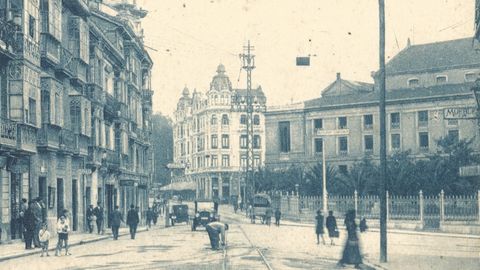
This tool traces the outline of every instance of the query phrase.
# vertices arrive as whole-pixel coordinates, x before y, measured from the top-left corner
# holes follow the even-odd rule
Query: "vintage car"
[[[186,222],[187,224],[189,223],[188,206],[189,205],[183,204],[174,204],[170,206],[171,208],[169,214],[172,227],[173,226],[177,223]]]
[[[195,210],[192,225],[192,231],[196,230],[198,226],[202,226],[204,227],[209,223],[214,221],[218,221],[220,220],[220,216],[218,214],[218,203],[213,201],[207,200],[199,200],[195,201]]]

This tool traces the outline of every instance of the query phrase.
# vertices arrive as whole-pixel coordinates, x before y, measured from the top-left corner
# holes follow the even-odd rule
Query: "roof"
[[[408,101],[411,102],[419,102],[423,99],[440,98],[462,95],[471,95],[472,93],[471,88],[473,84],[469,83],[464,83],[462,84],[450,84],[438,85],[430,87],[408,88],[389,90],[386,94],[386,101],[391,103],[396,102]],[[328,96],[323,96],[323,97],[305,101],[305,109],[315,109],[328,108],[342,106],[357,106],[360,104],[377,104],[379,97],[379,91],[366,92],[359,92],[355,94],[344,95],[340,96],[336,95]]]
[[[322,91],[322,96],[333,95],[343,95],[352,94],[360,92],[369,92],[373,91],[374,84],[356,81],[353,81],[341,79],[338,74],[337,80],[336,80],[328,86]]]
[[[266,97],[261,87],[260,86],[256,89],[253,89],[251,90],[252,96]],[[235,94],[241,96],[247,96],[247,89],[234,89]]]
[[[476,51],[474,46],[474,39],[470,38],[465,38],[440,42],[408,46],[389,61],[386,66],[386,75],[425,71],[464,67],[480,64],[480,52]]]

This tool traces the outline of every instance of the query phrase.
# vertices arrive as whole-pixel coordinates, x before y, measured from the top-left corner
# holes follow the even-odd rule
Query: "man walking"
[[[229,227],[228,228],[228,224],[215,221],[207,224],[206,227],[207,232],[209,236],[211,246],[213,250],[218,250],[219,248],[219,241],[220,239],[219,234],[221,237],[221,242],[224,247],[226,243],[225,240],[225,231],[227,231]]]
[[[280,225],[281,213],[279,208],[276,208],[275,213],[275,225],[278,227]]]
[[[101,205],[101,202],[97,202],[97,206],[94,208],[93,212],[96,218],[96,222],[98,234],[102,233],[103,231],[104,212],[104,211]]]
[[[33,215],[34,217],[34,223],[33,240],[35,248],[37,248],[41,247],[40,244],[39,236],[38,234],[41,228],[43,221],[43,211],[42,206],[40,202],[40,198],[36,198],[31,206]]]
[[[137,226],[139,222],[139,216],[137,210],[136,210],[134,205],[132,204],[130,207],[130,209],[127,214],[127,223],[129,227],[130,231],[131,239],[135,239],[136,229],[137,231]]]
[[[89,205],[89,206],[86,212],[88,228],[90,234],[91,233],[93,232],[94,222],[96,219],[96,215],[95,217],[93,205]]]
[[[146,213],[146,219],[147,225],[147,229],[150,229],[151,227],[152,222],[154,219],[154,215],[155,215],[151,207],[149,207]]]
[[[121,212],[119,211],[119,207],[120,206],[116,205],[114,210],[111,214],[110,218],[111,222],[112,232],[114,240],[118,240],[119,232],[119,228],[122,221],[123,223],[123,218]]]

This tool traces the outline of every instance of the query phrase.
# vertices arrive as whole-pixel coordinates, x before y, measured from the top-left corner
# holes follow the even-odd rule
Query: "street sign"
[[[330,130],[316,129],[315,132],[316,135],[319,136],[325,136],[342,135],[348,135],[349,133],[349,129],[342,129]]]
[[[474,107],[464,107],[460,108],[448,108],[444,109],[444,119],[476,119],[477,117],[476,112],[477,114],[477,109]]]
[[[480,165],[474,165],[470,166],[463,166],[459,168],[459,175],[463,177],[478,176],[480,176]]]

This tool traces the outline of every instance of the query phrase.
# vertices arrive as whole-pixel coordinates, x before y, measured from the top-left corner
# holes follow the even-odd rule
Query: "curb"
[[[96,242],[112,238],[112,235],[103,235],[98,237],[90,239],[77,241],[78,242],[70,243],[68,247],[72,247],[87,244]],[[39,254],[41,254],[41,249],[32,251],[16,254],[4,256],[5,257],[0,257],[0,262],[13,259]],[[137,229],[137,233],[145,232],[149,230],[145,229],[147,228]],[[122,236],[129,235],[129,231],[124,233],[119,233],[119,236]],[[55,251],[56,247],[52,247],[48,249],[50,253],[51,252]]]

